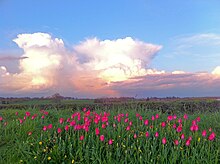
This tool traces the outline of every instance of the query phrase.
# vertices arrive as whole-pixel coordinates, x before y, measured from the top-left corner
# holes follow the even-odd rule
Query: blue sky
[[[155,51],[155,55],[152,56],[152,60],[148,62],[146,68],[169,72],[176,71],[182,71],[190,73],[203,72],[211,73],[216,68],[220,65],[220,48],[219,44],[220,38],[220,1],[216,0],[188,0],[184,1],[168,0],[114,0],[108,1],[98,0],[88,1],[76,0],[56,1],[46,0],[31,1],[25,0],[21,1],[15,0],[2,0],[0,3],[0,33],[1,39],[0,50],[0,54],[4,59],[6,55],[13,56],[21,56],[23,53],[22,48],[12,40],[16,38],[18,34],[31,34],[39,32],[49,34],[54,38],[61,38],[65,44],[65,47],[71,51],[73,47],[86,41],[86,39],[97,38],[101,41],[122,39],[128,37],[138,40],[145,43],[149,43],[155,45],[162,46],[159,51]],[[8,67],[13,67],[8,60],[1,60],[0,65],[4,64]],[[12,71],[12,68],[6,68]]]
[[[49,32],[58,37],[62,37],[70,43],[74,43],[87,37],[95,36],[104,39],[112,39],[130,36],[148,42],[160,44],[165,44],[173,37],[181,35],[213,32],[218,33],[220,25],[219,14],[220,16],[220,2],[217,0],[212,0],[208,1],[204,0],[194,0],[180,1],[170,0],[166,1],[158,0],[151,1],[147,0],[117,0],[105,1],[99,0],[91,1],[71,0],[63,2],[64,1],[53,1],[49,0],[45,1],[34,1],[23,0],[22,2],[17,0],[3,0],[0,5],[1,13],[1,35],[8,37],[7,34],[12,35],[16,35],[20,32]]]

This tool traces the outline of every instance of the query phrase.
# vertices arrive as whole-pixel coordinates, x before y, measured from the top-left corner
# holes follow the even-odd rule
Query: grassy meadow
[[[89,107],[87,100],[87,104],[80,102],[79,108],[72,108],[69,106],[62,110],[57,107],[51,109],[32,107],[35,102],[28,102],[29,108],[21,109],[0,109],[0,163],[88,163],[184,163],[220,163],[220,110],[211,110],[212,106],[206,111],[176,110],[165,111],[158,107],[154,109],[136,104],[118,104],[117,107],[103,105],[102,107],[93,108]],[[90,105],[95,103],[90,101]]]

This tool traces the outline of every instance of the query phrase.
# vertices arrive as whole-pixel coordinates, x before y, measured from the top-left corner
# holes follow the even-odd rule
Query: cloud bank
[[[72,96],[87,97],[114,96],[133,96],[140,93],[140,96],[150,96],[156,94],[155,96],[176,96],[181,95],[190,96],[190,91],[194,90],[194,93],[208,95],[214,94],[216,88],[220,87],[220,66],[218,66],[210,73],[189,73],[179,70],[175,70],[172,72],[166,72],[162,70],[158,70],[148,67],[151,62],[163,46],[143,42],[129,37],[113,40],[100,40],[96,38],[90,38],[75,45],[71,49],[67,49],[62,39],[52,37],[49,33],[34,33],[32,34],[19,34],[13,41],[23,50],[23,54],[19,57],[8,57],[6,56],[0,57],[0,60],[10,60],[14,59],[19,60],[18,68],[20,72],[14,73],[10,73],[4,65],[0,66],[0,92],[3,95],[33,95],[40,95],[44,96],[58,92],[64,95]]]

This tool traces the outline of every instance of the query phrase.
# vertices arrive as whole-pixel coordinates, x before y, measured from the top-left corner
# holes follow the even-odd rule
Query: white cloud
[[[64,44],[62,40],[57,38],[53,39],[52,36],[46,33],[42,33],[38,32],[40,33],[26,34],[19,34],[16,39],[13,40],[19,47],[24,49],[24,50],[37,47],[45,47],[54,49],[64,48]]]
[[[19,34],[16,39],[13,40],[24,52],[20,58],[19,63],[19,67],[20,71],[18,73],[12,74],[9,77],[2,79],[1,87],[5,90],[10,87],[10,91],[16,89],[16,91],[21,92],[51,90],[72,91],[75,93],[87,93],[93,91],[104,95],[107,93],[116,94],[115,91],[108,89],[110,82],[127,80],[127,79],[148,74],[153,74],[164,73],[164,71],[158,71],[154,69],[147,69],[148,65],[152,59],[161,48],[161,46],[145,43],[128,37],[123,39],[101,41],[96,38],[88,39],[74,46],[72,50],[66,49],[64,43],[61,39],[55,38],[46,33],[34,33],[32,34]],[[5,67],[1,67],[1,74],[5,73]]]
[[[213,76],[214,75],[220,76],[220,66],[217,66],[212,72]]]
[[[99,77],[108,81],[122,81],[133,77],[146,75],[148,72],[146,68],[152,59],[161,48],[162,46],[157,45],[149,44],[127,37],[128,38],[113,40],[107,40],[101,41],[96,38],[92,39],[88,39],[80,44],[74,47],[76,54],[85,60],[81,62],[83,67],[87,69],[92,69],[100,72]]]
[[[36,33],[32,34],[20,34],[17,38],[13,40],[18,46],[24,50],[24,55],[23,53],[22,57],[27,57],[23,60],[20,60],[20,64],[19,66],[21,71],[20,76],[25,76],[30,78],[31,80],[29,85],[33,86],[37,86],[40,85],[46,87],[53,86],[56,81],[56,77],[54,77],[54,76],[61,67],[62,69],[62,61],[65,56],[62,55],[66,53],[65,51],[64,44],[62,40],[57,38],[52,38],[49,34],[41,33]]]
[[[220,67],[216,67],[212,73],[187,73],[183,71],[178,71],[166,72],[162,70],[157,70],[153,68],[149,68],[149,64],[160,50],[163,46],[150,44],[128,37],[123,39],[109,40],[100,40],[96,38],[87,39],[73,46],[72,50],[67,49],[61,39],[55,38],[48,34],[44,33],[36,33],[32,34],[21,34],[13,41],[24,51],[22,56],[18,57],[19,63],[19,72],[15,73],[9,73],[4,65],[0,67],[0,93],[22,94],[33,93],[51,94],[55,92],[59,92],[64,95],[93,97],[107,96],[135,95],[137,91],[143,94],[157,92],[161,91],[170,94],[175,93],[175,90],[181,90],[178,88],[183,88],[182,92],[193,90],[196,93],[200,93],[201,89],[208,91],[209,90],[204,88],[212,88],[214,93],[219,86],[220,77],[215,75],[220,75]],[[9,58],[3,57],[4,60]]]
[[[197,34],[189,36],[187,36],[179,38],[179,41],[183,43],[183,42],[195,45],[212,45],[216,46],[220,45],[220,36],[219,34],[211,33],[203,33],[201,34]]]
[[[0,66],[0,76],[8,76],[9,74],[7,71],[6,67],[4,66]]]
[[[185,72],[184,71],[180,71],[176,70],[178,71],[173,71],[172,74],[185,74]]]

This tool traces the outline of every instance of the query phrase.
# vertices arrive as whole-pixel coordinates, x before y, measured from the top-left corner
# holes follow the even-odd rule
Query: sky
[[[58,92],[64,96],[83,98],[133,96],[142,97],[191,97],[220,96],[220,0],[188,0],[184,1],[168,0],[113,0],[109,1],[97,0],[90,1],[76,0],[57,1],[47,0],[30,1],[26,0],[0,0],[0,96],[9,97],[21,97],[28,96],[35,97],[48,96]]]

